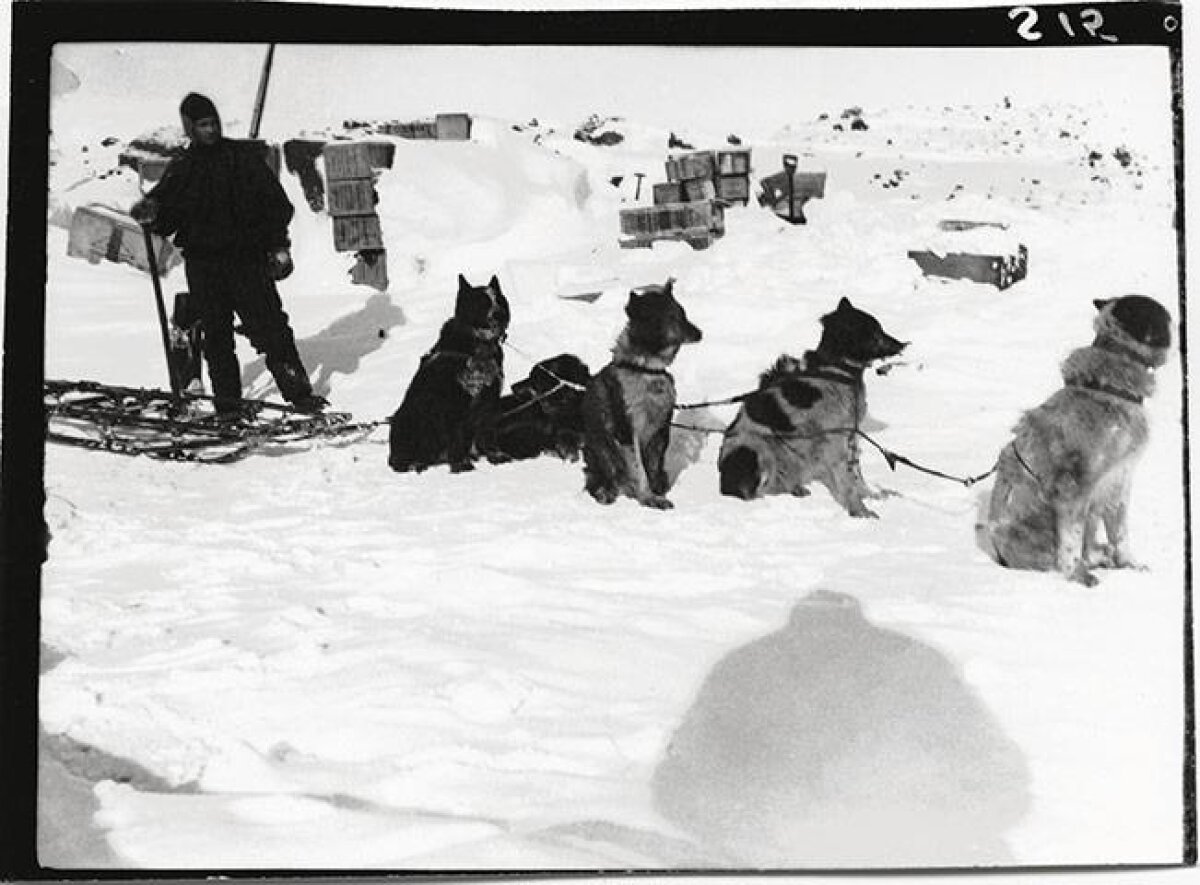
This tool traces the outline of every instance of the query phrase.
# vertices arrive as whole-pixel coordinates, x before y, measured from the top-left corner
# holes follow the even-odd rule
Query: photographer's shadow
[[[657,810],[708,848],[722,851],[730,865],[795,869],[989,866],[1012,862],[1004,835],[1028,812],[1031,777],[1024,756],[942,653],[917,640],[870,624],[853,597],[821,591],[800,600],[785,628],[729,653],[709,674],[653,776]]]

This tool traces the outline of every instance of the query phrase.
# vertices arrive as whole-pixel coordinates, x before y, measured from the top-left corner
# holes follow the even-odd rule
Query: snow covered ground
[[[838,776],[822,799],[856,830],[843,864],[889,867],[895,841],[856,806],[873,778],[919,781],[929,759],[955,755],[954,726],[1017,748],[1004,798],[1018,811],[995,830],[971,835],[1004,846],[991,862],[1028,866],[1173,862],[1181,858],[1184,544],[1180,360],[1160,369],[1150,448],[1136,476],[1131,524],[1143,571],[1105,573],[1097,589],[996,567],[972,545],[978,490],[863,458],[868,481],[897,493],[874,504],[879,520],[851,520],[825,493],[744,503],[717,494],[718,435],[678,434],[673,512],[653,512],[626,501],[601,508],[582,491],[582,467],[556,459],[400,476],[386,468],[386,431],[349,445],[293,446],[227,466],[177,465],[49,446],[46,473],[51,544],[43,585],[43,641],[56,662],[41,679],[43,728],[145,767],[155,784],[96,783],[97,821],[119,865],[186,868],[619,869],[748,865],[753,852],[723,851],[659,813],[650,786],[671,737],[719,660],[785,626],[797,605],[821,589],[852,597],[869,623],[943,656],[974,706],[962,707],[918,681],[868,700],[833,667],[817,686],[792,673],[796,691],[843,698],[815,721],[777,722],[795,759],[832,750]],[[1169,117],[1102,101],[871,104],[860,99],[867,131],[835,131],[844,105],[798,119],[780,109],[777,128],[751,141],[755,178],[778,171],[782,152],[829,174],[826,196],[805,206],[809,224],[792,227],[755,205],[727,210],[727,235],[703,252],[672,242],[646,250],[619,249],[617,212],[662,179],[668,131],[655,120],[620,120],[624,143],[600,148],[570,138],[581,121],[478,116],[470,143],[396,141],[396,164],[377,183],[392,285],[384,294],[348,282],[349,259],[333,251],[328,217],[308,210],[294,175],[281,179],[298,210],[292,229],[297,270],[281,287],[307,368],[334,405],[365,421],[390,415],[451,307],[457,273],[480,282],[497,273],[513,308],[507,376],[523,378],[533,361],[568,350],[599,369],[621,324],[627,290],[670,277],[705,341],[682,351],[674,369],[681,402],[710,401],[747,390],[778,354],[814,346],[821,317],[845,295],[910,344],[902,365],[867,381],[875,437],[892,450],[959,477],[988,471],[1017,416],[1059,386],[1058,360],[1091,338],[1092,299],[1142,291],[1178,311]],[[65,97],[57,109],[49,245],[46,376],[161,388],[165,383],[148,278],[130,267],[69,259],[61,220],[86,201],[127,207],[138,191],[129,171],[108,174],[123,143],[160,122],[110,132],[86,102]],[[944,218],[998,221],[1030,251],[1029,278],[1010,289],[924,278],[906,250],[945,247]],[[926,746],[894,740],[884,722],[933,709]],[[278,397],[263,363],[243,344],[243,382],[253,396]],[[697,148],[722,148],[731,128],[703,119],[685,133]],[[947,828],[945,864],[971,864],[976,849]],[[734,407],[712,407],[679,419],[720,428]],[[882,716],[877,732],[848,711],[874,704]],[[819,852],[800,846],[781,866],[806,867]],[[185,287],[181,268],[164,280],[168,294]],[[986,784],[992,758],[971,764]]]

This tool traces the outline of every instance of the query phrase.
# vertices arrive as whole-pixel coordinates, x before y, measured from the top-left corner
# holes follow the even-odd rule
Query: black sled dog
[[[628,496],[649,507],[667,510],[673,506],[666,496],[671,483],[664,462],[676,400],[675,382],[667,370],[682,345],[701,341],[702,331],[690,322],[674,295],[672,278],[663,285],[652,285],[631,291],[625,310],[628,320],[612,351],[613,359],[593,377],[583,397],[585,488],[599,503],[610,504],[620,496]]]
[[[1093,302],[1099,312],[1094,321],[1095,337],[1092,345],[1074,350],[1062,364],[1064,386],[1019,420],[1012,440],[1000,451],[994,483],[975,531],[980,547],[999,564],[1010,568],[1055,571],[1089,587],[1098,582],[1091,568],[1134,568],[1126,525],[1133,469],[1148,441],[1149,429],[1142,402],[1154,392],[1154,370],[1167,362],[1172,340],[1170,313],[1156,301],[1145,296],[1131,295]],[[1107,543],[1100,543],[1098,528],[1103,523]]]
[[[509,394],[499,398],[494,422],[488,429],[482,447],[488,459],[494,463],[528,459],[549,453],[571,462],[579,458],[583,443],[582,399],[591,374],[587,365],[574,354],[564,353],[536,363],[526,378],[513,383]]]
[[[873,362],[899,355],[907,345],[885,332],[878,320],[843,297],[834,311],[820,318],[824,330],[817,348],[806,352],[801,360],[784,354],[760,378],[759,388],[744,398],[738,415],[726,431],[719,456],[720,493],[748,500],[773,494],[807,495],[812,482],[824,484],[839,504],[855,517],[876,517],[863,501],[870,496],[859,465],[859,439],[854,431],[866,415],[865,368]]]
[[[420,471],[437,464],[447,464],[456,472],[472,469],[480,430],[492,419],[503,383],[503,345],[510,319],[510,308],[495,275],[486,286],[473,286],[460,274],[453,318],[445,322],[435,346],[423,356],[400,406],[390,419],[389,464],[397,472]]]

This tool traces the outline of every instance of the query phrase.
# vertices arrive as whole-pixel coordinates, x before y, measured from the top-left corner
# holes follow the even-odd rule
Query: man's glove
[[[154,199],[147,197],[138,201],[130,208],[129,213],[134,220],[141,225],[146,226],[152,225],[158,217],[158,204]]]
[[[289,249],[284,246],[267,252],[267,268],[268,274],[273,281],[280,281],[285,279],[293,273],[294,266]]]

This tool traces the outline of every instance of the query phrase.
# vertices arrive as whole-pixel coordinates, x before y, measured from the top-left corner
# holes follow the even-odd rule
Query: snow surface
[[[1051,575],[1001,570],[973,548],[972,527],[979,490],[888,465],[866,451],[867,480],[896,494],[874,504],[879,520],[851,520],[825,493],[744,503],[717,494],[718,435],[678,433],[673,512],[654,512],[627,501],[601,508],[583,492],[581,466],[553,459],[401,476],[387,469],[385,430],[355,444],[295,446],[224,467],[176,464],[48,447],[46,477],[52,543],[43,583],[43,643],[64,658],[42,677],[41,716],[45,729],[135,761],[178,789],[158,792],[108,780],[97,784],[98,823],[123,864],[163,868],[646,869],[749,863],[735,851],[722,855],[656,811],[650,784],[671,737],[719,660],[786,625],[795,605],[819,589],[852,596],[869,622],[941,653],[1029,768],[1021,819],[995,837],[1016,866],[1175,862],[1181,857],[1184,544],[1180,362],[1159,370],[1150,449],[1137,473],[1131,519],[1135,552],[1147,570],[1106,573],[1088,590]],[[794,228],[754,205],[727,210],[727,235],[703,252],[669,242],[644,251],[618,248],[617,212],[662,179],[667,132],[652,121],[624,121],[622,145],[596,148],[570,138],[578,122],[478,117],[470,143],[397,142],[396,162],[377,182],[391,284],[386,294],[348,283],[349,258],[333,251],[328,217],[309,212],[294,175],[281,179],[298,211],[292,229],[297,270],[281,287],[308,371],[335,406],[367,421],[391,414],[451,306],[458,272],[477,282],[497,273],[514,310],[505,371],[515,381],[538,359],[569,350],[599,369],[621,324],[627,290],[669,277],[705,340],[682,351],[673,369],[682,403],[720,399],[748,389],[778,354],[814,346],[821,316],[846,295],[911,345],[900,365],[867,381],[875,438],[892,450],[959,477],[988,471],[1017,416],[1058,387],[1058,360],[1091,338],[1092,299],[1142,291],[1177,309],[1169,116],[1134,127],[1116,105],[1043,104],[863,107],[868,132],[834,132],[831,119],[791,120],[752,145],[755,176],[773,173],[784,151],[829,174],[826,197],[804,207],[810,223]],[[64,219],[85,201],[125,207],[138,195],[134,176],[109,171],[121,144],[143,131],[89,129],[82,111],[77,129],[56,125],[47,296],[46,376],[161,387],[165,379],[147,276],[129,267],[67,258]],[[997,221],[1029,249],[1029,278],[1008,290],[924,278],[905,252],[928,243],[944,218]],[[849,782],[914,762],[908,748],[839,728],[847,719],[833,708],[823,723],[789,722],[800,755],[812,734],[833,735]],[[888,867],[887,839],[864,819],[845,864]],[[278,397],[260,358],[243,349],[243,378],[250,395]],[[720,428],[735,412],[726,405],[681,414],[681,422]],[[721,148],[728,132],[718,123],[686,133],[698,148]],[[853,820],[861,783],[826,797]],[[168,294],[185,287],[180,268],[164,280]],[[786,866],[806,866],[802,847]]]

